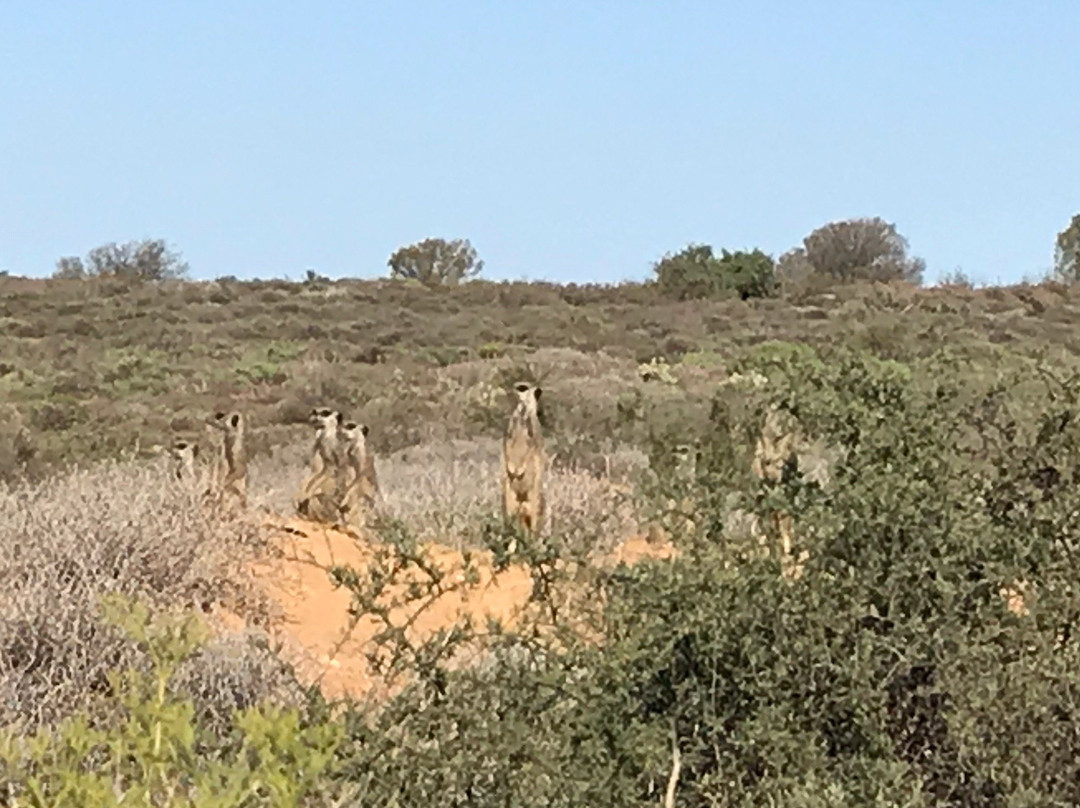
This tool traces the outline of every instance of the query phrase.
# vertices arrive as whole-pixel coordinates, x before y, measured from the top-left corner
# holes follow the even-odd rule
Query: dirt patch
[[[335,587],[326,570],[335,565],[349,566],[361,574],[368,569],[379,545],[338,530],[294,518],[275,530],[274,540],[280,552],[279,557],[257,563],[252,570],[257,582],[273,606],[270,631],[305,684],[318,683],[327,698],[385,696],[389,691],[382,677],[375,673],[367,656],[374,648],[373,638],[383,626],[370,616],[354,623],[349,616],[351,593],[343,587]],[[465,583],[466,561],[461,552],[440,544],[422,545],[425,557],[444,572],[447,591],[440,596],[390,608],[390,621],[399,626],[408,623],[407,636],[418,642],[469,617],[477,625],[492,617],[511,628],[528,607],[533,587],[532,576],[524,566],[514,565],[495,573],[490,552],[473,552],[470,565],[476,572],[475,580]],[[642,537],[630,537],[602,560],[607,563],[635,563],[644,558],[670,558],[675,551],[670,544],[651,542]],[[388,604],[405,594],[408,582],[389,587],[385,594]],[[228,615],[226,624],[231,628],[239,627],[237,617]]]

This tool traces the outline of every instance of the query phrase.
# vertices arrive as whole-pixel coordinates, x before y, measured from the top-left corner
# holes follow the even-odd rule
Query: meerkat
[[[343,481],[343,462],[341,433],[342,413],[328,408],[320,408],[312,411],[309,420],[316,428],[316,436],[311,455],[308,474],[302,484],[295,501],[296,512],[302,516],[324,522],[332,522],[337,519]]]
[[[203,444],[208,450],[205,455],[207,461],[203,476],[203,496],[207,499],[213,499],[221,489],[221,484],[223,476],[224,454],[224,431],[215,427],[213,417],[208,417],[204,424]]]
[[[193,441],[178,437],[173,443],[169,451],[171,463],[171,476],[179,482],[190,484],[197,479],[197,470],[196,463],[199,451],[198,445]]]
[[[751,470],[757,477],[777,483],[781,478],[784,466],[792,457],[796,456],[796,428],[791,417],[786,417],[777,410],[771,408],[766,414],[761,434],[756,444]]]
[[[378,504],[381,498],[377,478],[373,453],[367,447],[368,426],[349,421],[342,428],[345,463],[345,484],[340,506],[341,521],[353,529],[365,526],[367,516]]]
[[[215,459],[215,469],[213,474],[212,493],[223,505],[227,502],[242,508],[246,507],[247,463],[245,441],[245,419],[240,412],[220,412],[215,413],[209,421],[210,425],[220,433],[220,452]]]
[[[696,447],[690,444],[680,444],[673,447],[674,460],[673,481],[686,492],[679,500],[671,499],[668,504],[670,509],[681,517],[681,529],[688,533],[693,533],[696,528],[695,516],[697,504],[691,493],[696,481],[698,453]]]
[[[761,434],[756,444],[750,471],[759,478],[775,483],[781,480],[785,466],[790,462],[798,462],[798,447],[803,441],[793,418],[771,408],[766,415]],[[796,557],[793,552],[794,531],[791,515],[783,510],[770,514],[770,526],[780,540],[780,560],[785,577],[796,578],[800,576],[808,554],[805,550]]]
[[[691,493],[696,480],[698,455],[698,451],[693,444],[677,444],[670,448],[672,463],[670,481],[676,489],[684,492],[681,497],[667,496],[664,502],[665,507],[658,520],[649,523],[644,535],[650,543],[663,543],[671,539],[668,527],[685,533],[693,533],[696,528],[694,517],[696,510],[696,502]]]
[[[517,403],[509,419],[503,442],[503,459],[504,471],[502,485],[503,518],[508,521],[515,520],[526,530],[534,534],[539,533],[545,510],[545,501],[543,485],[546,460],[538,413],[538,403],[542,392],[541,388],[519,381],[514,387]]]

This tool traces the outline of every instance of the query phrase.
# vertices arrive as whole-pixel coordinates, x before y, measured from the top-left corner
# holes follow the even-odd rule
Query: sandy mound
[[[374,673],[367,655],[376,648],[372,640],[384,625],[369,617],[354,623],[348,612],[352,597],[348,589],[335,587],[326,570],[335,565],[346,565],[361,573],[369,568],[379,545],[328,527],[295,518],[275,530],[274,539],[281,557],[259,562],[253,569],[256,580],[275,608],[269,632],[281,644],[305,684],[318,683],[327,698],[381,696],[387,694],[386,682]],[[466,565],[460,552],[441,545],[424,545],[425,556],[446,573],[443,594],[390,608],[390,621],[396,625],[408,625],[407,636],[415,642],[458,623],[467,616],[480,625],[490,616],[511,627],[528,606],[534,583],[526,567],[515,565],[495,574],[490,553],[474,551],[471,564],[478,574],[475,581],[466,583],[463,571]],[[634,563],[645,557],[669,558],[674,551],[670,544],[656,544],[638,536],[629,539],[603,560],[608,563]],[[389,587],[380,602],[404,601],[408,582]]]

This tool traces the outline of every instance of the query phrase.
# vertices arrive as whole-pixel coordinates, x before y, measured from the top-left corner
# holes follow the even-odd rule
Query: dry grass
[[[498,439],[479,438],[470,440],[444,440],[422,444],[377,458],[377,473],[384,501],[384,514],[403,523],[417,539],[448,544],[457,548],[476,537],[485,523],[500,512],[501,448]],[[565,533],[588,531],[592,535],[615,541],[636,529],[637,512],[629,493],[636,473],[647,466],[647,458],[637,449],[622,447],[611,453],[611,477],[560,465],[550,468],[546,484],[550,532]],[[278,448],[251,463],[251,502],[266,512],[283,515],[292,513],[292,498],[302,479],[311,441],[302,439]]]
[[[39,483],[0,487],[0,578],[5,582],[0,601],[0,724],[51,722],[75,709],[88,705],[107,688],[106,670],[117,665],[140,664],[135,649],[97,618],[100,596],[113,592],[135,595],[155,603],[206,609],[216,601],[252,615],[260,611],[258,596],[248,585],[245,560],[260,549],[260,531],[245,521],[224,522],[206,513],[196,492],[168,486],[163,463],[107,462],[88,470],[76,469]],[[198,695],[203,711],[227,716],[229,708],[281,689],[289,684],[264,651],[234,638],[206,650],[204,663],[185,674],[188,691]]]
[[[428,444],[392,454],[379,464],[387,515],[401,521],[422,540],[437,541],[457,546],[475,536],[486,521],[500,512],[501,458],[500,442],[491,438]],[[598,539],[617,541],[636,528],[636,510],[629,494],[629,479],[615,480],[579,470],[557,467],[549,469],[545,485],[548,515],[546,532],[567,535],[585,532]],[[620,456],[644,460],[632,450],[621,450]]]
[[[430,289],[388,281],[345,281],[321,284],[225,281],[142,284],[0,278],[0,479],[40,476],[69,463],[116,457],[134,446],[137,434],[147,443],[163,443],[220,406],[242,406],[252,425],[276,428],[263,433],[268,446],[291,441],[290,430],[315,405],[334,406],[378,427],[377,447],[383,454],[429,441],[494,436],[492,421],[504,422],[504,401],[492,393],[491,382],[499,374],[529,363],[548,376],[544,386],[553,393],[553,443],[580,433],[627,441],[615,414],[615,402],[634,382],[636,365],[659,355],[676,366],[683,357],[706,354],[728,359],[746,347],[770,338],[820,345],[842,342],[906,361],[945,344],[980,357],[1007,347],[1011,355],[1032,355],[1046,349],[1079,353],[1080,289],[1051,284],[974,290],[957,287],[919,289],[903,284],[857,284],[787,291],[788,299],[672,301],[661,297],[653,286],[588,287],[475,281],[454,288]],[[687,382],[685,393],[699,397]]]
[[[310,442],[298,440],[272,450],[251,462],[249,488],[252,510],[248,518],[226,521],[207,513],[196,490],[172,486],[164,459],[117,461],[69,471],[39,482],[0,486],[0,574],[5,584],[0,600],[0,724],[48,724],[78,708],[87,707],[107,688],[106,671],[118,665],[141,664],[139,652],[96,616],[100,596],[114,591],[139,596],[157,604],[208,610],[221,603],[257,622],[266,610],[250,579],[250,560],[267,551],[260,522],[291,513],[292,496],[302,476]],[[497,439],[430,443],[380,458],[378,467],[387,515],[402,521],[418,538],[460,546],[478,538],[485,524],[498,515],[501,465]],[[204,720],[224,722],[233,707],[242,707],[264,697],[295,700],[300,694],[293,674],[256,628],[243,634],[224,635],[187,663],[175,685],[194,697]],[[636,529],[636,508],[626,483],[561,466],[548,475],[549,533],[603,552]],[[645,463],[640,453],[623,448],[613,464],[628,470]]]

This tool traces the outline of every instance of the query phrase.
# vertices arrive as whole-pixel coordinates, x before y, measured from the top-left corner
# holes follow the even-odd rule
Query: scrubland
[[[1080,291],[1058,284],[980,289],[856,283],[756,300],[667,301],[650,286],[586,287],[478,282],[437,290],[401,282],[195,282],[46,281],[0,278],[0,722],[0,785],[11,805],[659,805],[672,793],[675,805],[1067,805],[1080,801],[1079,541],[1080,531]],[[306,412],[324,404],[369,424],[387,506],[370,539],[382,548],[368,569],[327,569],[327,581],[350,591],[356,615],[382,619],[388,583],[407,581],[402,596],[422,605],[452,584],[424,551],[433,541],[498,569],[521,564],[533,579],[534,612],[513,627],[464,622],[420,640],[390,629],[377,640],[408,684],[381,701],[329,703],[272,640],[273,606],[251,569],[272,556],[311,441]],[[178,432],[198,436],[204,413],[227,404],[250,414],[250,513],[232,519],[208,512],[195,492],[171,485],[154,449]],[[499,448],[509,384],[521,376],[543,384],[542,419],[551,455],[549,528],[537,539],[513,536],[497,521]],[[775,482],[753,476],[750,461],[766,412],[786,411],[829,458],[798,456]],[[659,526],[677,549],[675,557],[599,566],[596,556]],[[791,515],[801,573],[785,575],[773,514]],[[214,622],[220,611],[244,616],[242,630]],[[464,646],[483,648],[473,665],[454,662]]]

